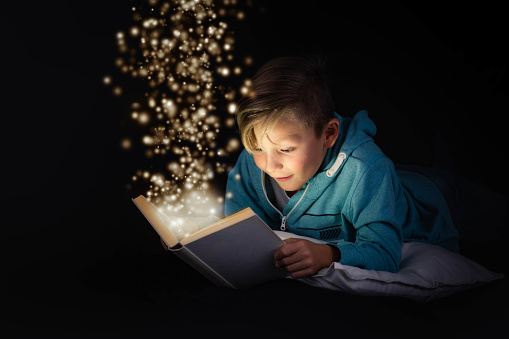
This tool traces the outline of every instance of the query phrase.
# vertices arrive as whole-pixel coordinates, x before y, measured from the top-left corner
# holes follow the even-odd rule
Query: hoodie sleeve
[[[356,232],[355,237],[355,242],[341,242],[337,244],[341,252],[341,258],[340,263],[367,269],[394,272],[398,272],[401,258],[402,234],[401,225],[398,224],[396,216],[396,202],[400,194],[400,186],[392,162],[385,157],[381,157],[370,164],[358,180],[348,203],[347,217],[353,225]]]

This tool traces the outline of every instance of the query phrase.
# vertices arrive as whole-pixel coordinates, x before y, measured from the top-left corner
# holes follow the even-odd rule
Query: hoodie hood
[[[337,175],[341,172],[348,159],[355,150],[360,146],[369,142],[374,143],[373,137],[376,132],[376,127],[372,120],[368,117],[368,112],[365,110],[361,110],[352,118],[348,117],[344,118],[335,113],[335,117],[339,119],[340,125],[338,138],[335,144],[328,151],[320,169],[310,181],[306,185],[311,185],[319,187],[321,189],[313,190],[306,195],[307,199],[315,200],[318,199],[322,191],[332,183]]]
[[[335,117],[339,120],[340,124],[339,129],[339,136],[334,146],[329,149],[322,165],[321,172],[325,172],[327,176],[331,177],[339,170],[342,164],[351,154],[355,149],[366,142],[372,142],[373,138],[376,133],[376,127],[372,120],[368,116],[368,112],[365,110],[361,110],[352,118],[344,118],[335,113]]]

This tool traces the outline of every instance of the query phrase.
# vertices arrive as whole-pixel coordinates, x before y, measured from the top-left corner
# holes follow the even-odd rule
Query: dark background
[[[135,150],[121,150],[120,140],[134,132],[127,128],[129,98],[116,98],[101,81],[105,74],[115,75],[114,59],[117,55],[115,32],[128,29],[131,22],[130,1],[111,1],[80,1],[24,2],[3,7],[0,13],[2,36],[2,146],[3,276],[9,321],[20,334],[117,334],[127,332],[154,333],[168,325],[145,315],[164,307],[164,294],[151,285],[150,279],[139,280],[140,275],[162,279],[157,272],[167,269],[183,274],[176,284],[178,291],[199,290],[208,284],[174,259],[152,261],[148,258],[164,256],[157,237],[129,199],[142,192],[126,190],[126,185],[142,157]],[[254,56],[255,64],[245,72],[251,76],[262,63],[276,56],[320,50],[329,57],[336,86],[337,113],[349,117],[361,109],[367,109],[378,128],[376,142],[395,163],[438,165],[451,169],[502,194],[506,195],[508,166],[506,144],[508,103],[507,80],[507,20],[497,2],[445,7],[440,3],[410,4],[392,1],[368,5],[326,1],[253,1],[243,24],[236,27],[236,53]],[[482,263],[495,270],[488,259]],[[194,313],[183,313],[193,321]],[[222,186],[224,178],[218,178],[218,187]],[[135,271],[142,266],[146,273]]]

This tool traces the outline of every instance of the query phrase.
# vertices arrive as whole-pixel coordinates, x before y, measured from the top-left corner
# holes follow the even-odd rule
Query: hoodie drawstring
[[[346,155],[344,152],[340,152],[337,157],[332,167],[330,168],[326,171],[326,175],[329,177],[332,177],[336,172],[339,168],[346,157]]]

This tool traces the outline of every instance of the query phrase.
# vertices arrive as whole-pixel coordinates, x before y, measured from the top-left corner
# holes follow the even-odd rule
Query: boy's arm
[[[402,243],[394,226],[380,223],[375,223],[368,225],[362,226],[357,233],[357,239],[355,243],[349,242],[341,242],[336,245],[341,253],[341,258],[340,263],[344,265],[354,266],[372,270],[385,271],[397,273],[399,270],[399,264],[401,260],[401,249]]]
[[[363,175],[357,186],[350,202],[347,214],[357,232],[355,242],[339,242],[337,246],[341,253],[341,264],[369,269],[393,272],[398,272],[401,258],[402,230],[397,219],[396,201],[401,198],[401,187],[392,163],[389,159],[383,157],[374,162]]]

